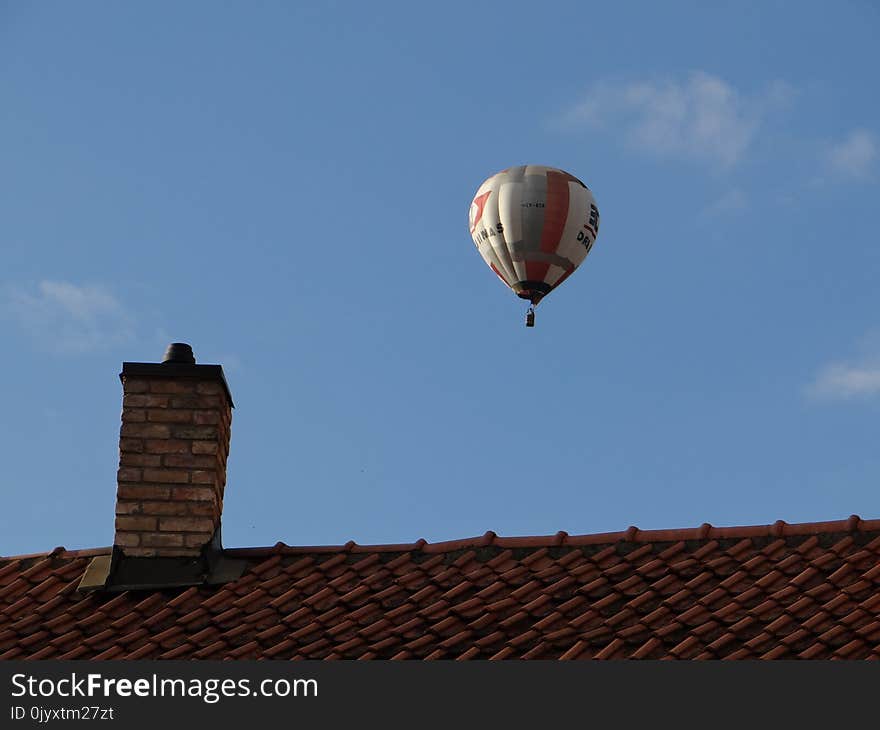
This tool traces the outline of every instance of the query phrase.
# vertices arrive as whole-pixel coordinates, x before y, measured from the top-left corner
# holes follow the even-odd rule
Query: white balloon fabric
[[[469,215],[470,232],[480,254],[505,285],[520,297],[535,305],[568,277],[588,255],[598,235],[599,213],[591,191],[577,177],[558,169],[544,166],[529,165],[509,168],[492,176],[480,185],[471,204]]]

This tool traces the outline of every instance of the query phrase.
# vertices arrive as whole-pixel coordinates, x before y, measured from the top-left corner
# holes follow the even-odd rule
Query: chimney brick
[[[114,543],[127,556],[149,557],[198,556],[204,546],[213,541],[220,526],[226,478],[226,460],[229,447],[232,401],[221,368],[215,365],[197,365],[190,361],[171,360],[163,363],[124,363],[120,376],[123,386],[123,401],[116,511],[116,531]]]

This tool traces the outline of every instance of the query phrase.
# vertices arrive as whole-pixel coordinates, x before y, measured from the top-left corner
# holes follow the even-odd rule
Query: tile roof
[[[880,658],[880,520],[864,521],[856,517],[835,522],[719,528],[708,525],[686,530],[638,530],[582,536],[500,537],[491,532],[480,538],[432,544],[422,541],[407,545],[311,547],[284,546],[225,550],[226,555],[247,560],[247,569],[237,580],[222,585],[156,590],[81,593],[76,589],[91,559],[110,550],[65,551],[0,558],[0,659],[270,658],[275,659],[410,659],[821,658],[858,659]]]

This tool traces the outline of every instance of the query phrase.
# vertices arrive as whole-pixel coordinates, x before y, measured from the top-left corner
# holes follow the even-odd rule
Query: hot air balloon
[[[526,326],[534,326],[534,309],[541,300],[568,278],[586,257],[595,243],[599,226],[599,212],[592,194],[583,182],[567,172],[547,166],[525,165],[506,169],[490,177],[480,185],[470,206],[469,219],[470,232],[481,256],[505,285],[521,298],[531,301],[526,318]]]

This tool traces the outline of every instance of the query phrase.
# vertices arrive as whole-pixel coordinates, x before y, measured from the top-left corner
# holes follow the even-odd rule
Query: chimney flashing
[[[127,556],[118,548],[113,548],[111,554],[94,557],[90,562],[77,588],[80,593],[102,591],[111,593],[134,590],[153,590],[204,585],[221,585],[236,580],[241,577],[248,565],[248,560],[226,557],[222,551],[208,545],[198,557],[147,557]]]

